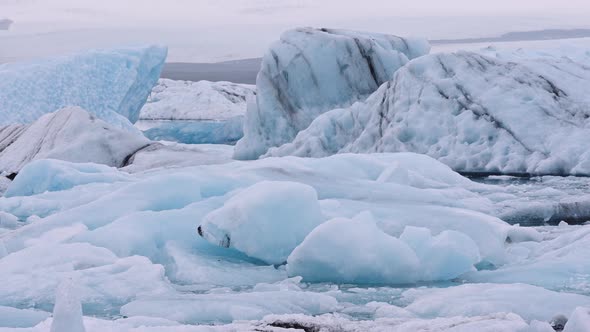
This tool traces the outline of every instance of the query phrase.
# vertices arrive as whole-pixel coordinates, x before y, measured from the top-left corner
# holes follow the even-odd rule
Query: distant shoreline
[[[257,75],[261,65],[262,58],[250,58],[223,62],[211,63],[190,63],[172,62],[166,63],[161,74],[162,78],[177,80],[194,81],[208,80],[209,81],[227,81],[240,84],[255,84]],[[520,42],[562,40],[580,38],[590,38],[590,29],[546,29],[544,30],[511,32],[495,37],[464,38],[456,39],[440,39],[430,40],[430,43],[434,46],[487,43],[510,42]],[[0,31],[9,29],[13,21],[9,19],[0,19]],[[0,65],[3,61],[10,62],[17,61],[17,59],[4,59],[0,58]]]
[[[510,32],[497,37],[468,38],[456,39],[448,39],[430,40],[431,45],[461,44],[496,42],[508,42],[531,41],[556,40],[568,39],[585,38],[590,37],[590,29],[548,29],[544,30],[527,31],[515,32]]]
[[[215,81],[228,81],[243,84],[255,84],[257,74],[261,65],[262,58],[246,59],[215,63],[166,63],[162,73],[161,77],[175,80],[198,81],[202,80]],[[533,31],[512,32],[496,37],[452,39],[430,40],[431,45],[473,44],[480,43],[532,41],[558,40],[590,37],[590,29],[549,29]]]

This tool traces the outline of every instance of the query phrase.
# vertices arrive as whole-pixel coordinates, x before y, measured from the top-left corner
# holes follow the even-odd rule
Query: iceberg
[[[411,61],[396,72],[392,81],[383,84],[371,97],[348,108],[335,109],[318,117],[290,143],[269,151],[267,156],[280,156],[291,155],[316,157],[345,152],[362,153],[408,151],[430,155],[460,172],[483,174],[586,175],[590,175],[590,150],[583,144],[578,144],[589,134],[590,114],[588,108],[590,97],[582,89],[590,79],[589,57],[578,61],[563,57],[519,58],[493,57],[470,52],[427,55]]]
[[[33,123],[24,127],[12,125],[0,131],[0,172],[8,174],[17,173],[29,162],[40,159],[55,159],[83,163],[91,162],[116,167],[124,166],[125,162],[134,152],[152,143],[137,130],[129,131],[112,125],[97,118],[90,113],[78,107],[68,107],[55,112],[43,115]],[[38,167],[37,170],[44,171]]]
[[[162,140],[178,142],[188,144],[235,144],[243,135],[243,121],[246,110],[247,100],[255,97],[255,87],[251,85],[220,82],[201,81],[197,82],[177,81],[166,79],[160,79],[141,111],[139,120],[136,126],[143,131],[146,136],[153,140]]]
[[[301,28],[285,32],[277,43],[273,44],[263,58],[261,70],[258,75],[256,84],[257,94],[256,103],[249,104],[244,127],[244,137],[236,144],[235,159],[254,159],[265,153],[268,148],[291,142],[299,131],[306,128],[318,115],[335,108],[348,106],[357,101],[363,100],[376,90],[382,84],[392,79],[395,71],[412,59],[428,53],[431,46],[423,39],[406,39],[389,35],[329,29]]]
[[[121,127],[127,128],[139,118],[140,111],[153,87],[157,82],[167,54],[167,49],[159,46],[148,46],[140,48],[127,48],[111,50],[99,50],[25,63],[10,63],[0,65],[0,127],[16,123],[25,124],[33,122],[44,114],[54,112],[67,106],[78,106],[85,109],[102,120]]]
[[[196,82],[186,81],[178,81],[167,79],[160,79],[152,91],[146,103],[141,110],[139,117],[139,121],[150,121],[165,120],[169,121],[206,120],[225,120],[245,115],[246,111],[246,101],[256,95],[255,86],[228,82],[220,82],[200,81]]]

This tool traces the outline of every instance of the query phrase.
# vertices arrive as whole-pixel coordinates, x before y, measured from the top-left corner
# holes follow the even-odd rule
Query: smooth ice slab
[[[158,79],[167,54],[167,49],[159,46],[148,46],[140,48],[126,48],[111,50],[98,50],[67,56],[56,57],[29,63],[12,63],[0,65],[0,126],[16,123],[31,123],[44,114],[69,106],[79,106],[106,121],[119,126],[130,126],[125,119],[133,123],[138,119],[140,110]]]
[[[580,87],[587,86],[590,79],[590,58],[571,59],[558,56],[526,59],[526,56],[505,59],[468,52],[429,55],[413,60],[396,72],[392,81],[386,83],[366,101],[347,108],[333,110],[319,117],[291,143],[270,151],[268,155],[277,156],[291,155],[316,157],[345,152],[363,153],[408,151],[426,154],[438,159],[458,171],[507,174],[512,173],[527,174],[590,175],[590,151],[585,144],[580,144],[590,133],[590,113],[588,109],[590,98]]]
[[[300,130],[304,129],[319,115],[334,108],[348,106],[357,101],[363,100],[372,93],[382,84],[392,78],[395,71],[411,59],[428,53],[430,47],[425,40],[406,39],[389,35],[329,29],[301,28],[285,32],[279,41],[273,44],[263,58],[261,70],[257,78],[257,102],[249,104],[244,127],[244,138],[237,143],[235,157],[239,159],[254,159],[265,153],[269,147],[277,146],[291,141]]]

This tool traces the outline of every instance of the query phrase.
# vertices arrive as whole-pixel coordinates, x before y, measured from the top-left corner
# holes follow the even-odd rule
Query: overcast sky
[[[133,42],[159,42],[171,46],[171,56],[195,61],[220,60],[259,55],[271,41],[277,39],[281,31],[298,26],[315,26],[370,30],[402,35],[423,36],[429,38],[451,38],[489,36],[511,31],[550,28],[590,27],[590,0],[584,0],[389,0],[10,0],[0,0],[0,19],[9,18],[15,22],[9,31],[0,31],[0,58],[18,58],[57,53],[91,47],[102,47]]]
[[[590,0],[495,0],[491,1],[471,0],[350,0],[0,0],[0,15],[11,16],[16,21],[50,21],[75,22],[89,24],[128,24],[132,22],[159,21],[193,21],[215,24],[243,22],[254,23],[261,19],[270,22],[333,19],[363,19],[371,17],[420,16],[507,15],[517,16],[548,15],[554,16],[573,14],[590,13]]]

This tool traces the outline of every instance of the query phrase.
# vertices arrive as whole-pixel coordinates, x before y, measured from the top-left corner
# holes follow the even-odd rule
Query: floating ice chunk
[[[590,254],[590,227],[584,226],[571,226],[566,228],[554,227],[542,231],[543,241],[531,241],[509,244],[507,248],[508,256],[506,264],[495,270],[483,270],[463,275],[464,279],[471,282],[519,283],[525,283],[556,290],[564,289],[586,291],[588,287],[588,282],[586,276],[590,274],[590,263],[585,257]],[[544,277],[539,278],[540,274]]]
[[[57,191],[66,190],[79,185],[94,183],[109,183],[129,180],[129,176],[113,168],[103,165],[88,163],[73,163],[56,160],[46,159],[42,159],[31,162],[25,166],[11,184],[5,194],[5,197],[34,195],[49,191]]]
[[[81,223],[86,227],[91,230],[111,224],[118,219],[124,216],[142,211],[156,211],[180,209],[190,204],[201,200],[202,198],[199,186],[201,182],[198,177],[180,173],[173,173],[168,175],[149,177],[136,182],[122,183],[113,190],[113,186],[93,200],[49,216],[37,225],[20,229],[10,237],[6,244],[9,250],[26,246],[26,242],[39,237],[53,230]],[[123,246],[127,243],[123,240],[119,245]],[[107,239],[115,235],[107,234]],[[129,236],[129,234],[121,234],[121,236]],[[80,188],[83,193],[85,188]],[[64,195],[72,194],[64,192]]]
[[[347,108],[335,109],[319,116],[291,142],[269,151],[268,155],[277,156],[291,155],[320,157],[336,153],[349,152],[363,153],[409,151],[430,155],[459,171],[489,173],[558,174],[590,174],[590,149],[578,143],[588,136],[589,113],[586,106],[590,101],[587,93],[581,93],[579,86],[585,86],[590,78],[589,59],[584,62],[576,62],[557,57],[540,61],[511,62],[468,52],[427,55],[411,61],[396,72],[392,81],[385,83],[364,102],[357,103]]]
[[[479,249],[472,239],[462,233],[454,231],[445,231],[434,237],[427,228],[407,227],[399,239],[387,234],[377,227],[370,215],[362,214],[352,219],[335,219],[317,227],[289,256],[287,270],[290,276],[303,276],[306,281],[364,284],[402,284],[420,281],[449,280],[474,269],[474,265],[481,261]]]
[[[429,52],[430,47],[425,40],[407,39],[389,35],[329,29],[300,28],[283,33],[280,40],[273,45],[263,58],[261,70],[257,78],[257,102],[249,104],[244,129],[245,137],[236,144],[235,157],[241,159],[254,159],[265,153],[268,148],[290,142],[300,130],[304,129],[319,115],[334,108],[348,106],[359,100],[363,100],[385,82],[390,81],[396,70],[413,58],[421,56]]]
[[[66,279],[61,283],[56,292],[56,299],[53,314],[53,319],[50,332],[85,332],[82,314],[82,306],[76,290],[74,282],[70,279]]]
[[[279,264],[284,263],[291,252],[305,237],[312,230],[323,221],[316,191],[310,186],[293,182],[281,182],[263,181],[243,190],[227,201],[223,207],[208,214],[203,220],[198,229],[199,234],[209,241],[223,247],[234,248],[248,255],[272,264]]]
[[[130,156],[139,149],[150,144],[149,140],[144,137],[139,131],[128,131],[120,129],[101,120],[79,107],[68,107],[53,113],[43,115],[19,134],[17,138],[13,138],[0,144],[6,143],[6,147],[0,152],[0,172],[16,173],[29,162],[38,159],[57,159],[75,162],[93,162],[117,167],[121,167]]]
[[[564,332],[583,332],[590,331],[590,308],[586,307],[580,307],[575,309],[575,310],[567,322],[563,331]]]
[[[58,287],[64,279],[69,278],[76,280],[76,295],[84,303],[87,314],[116,314],[119,307],[137,297],[172,292],[171,288],[164,275],[164,268],[160,265],[154,264],[144,257],[132,257],[118,258],[109,250],[84,243],[56,244],[46,243],[32,246],[0,259],[0,275],[4,286],[0,288],[0,305],[34,307],[50,311],[54,306]],[[60,301],[61,294],[65,292],[58,292],[57,300]],[[69,301],[66,295],[65,301]]]
[[[188,144],[233,144],[243,136],[243,119],[246,112],[247,99],[255,97],[255,87],[251,85],[237,84],[226,82],[212,82],[206,81],[192,82],[161,79],[153,90],[146,104],[140,114],[140,120],[136,125],[149,139],[172,141]]]
[[[527,321],[534,320],[549,322],[554,317],[560,314],[569,315],[576,307],[587,306],[590,302],[590,297],[574,294],[550,291],[542,288],[525,284],[466,284],[448,288],[434,289],[414,289],[404,292],[403,299],[412,303],[405,308],[421,317],[443,317],[464,316],[469,317],[501,312],[511,312],[517,314]]]
[[[121,307],[121,314],[128,316],[140,316],[161,317],[187,324],[227,323],[239,320],[248,320],[261,319],[270,314],[299,314],[316,315],[334,311],[339,308],[337,300],[331,296],[325,294],[296,290],[260,291],[236,293],[189,295],[174,299],[148,300],[138,300]]]
[[[120,127],[131,127],[128,121],[134,122],[138,119],[140,110],[158,79],[167,54],[167,49],[159,46],[148,46],[141,48],[131,48],[112,50],[96,50],[69,56],[62,56],[34,62],[7,64],[0,65],[0,104],[3,108],[0,112],[0,125],[8,125],[14,123],[31,123],[43,115],[68,106],[80,106],[105,121]]]
[[[405,243],[396,238],[390,236],[379,229],[371,218],[362,217],[354,219],[333,219],[319,226],[310,233],[288,258],[287,272],[292,276],[302,276],[305,281],[318,282],[351,283],[366,284],[398,284],[409,283],[417,280],[417,273],[420,262],[413,250]]]
[[[169,242],[166,247],[166,252],[170,255],[173,262],[171,272],[168,276],[173,282],[190,285],[199,285],[199,287],[210,287],[213,285],[231,287],[251,286],[263,282],[271,283],[280,281],[287,277],[286,272],[282,269],[277,269],[272,266],[260,266],[237,258],[233,259],[227,256],[222,261],[218,252],[203,248],[203,250],[189,250],[183,249]],[[210,251],[210,256],[204,253]]]
[[[471,238],[461,232],[453,231],[444,231],[433,238],[430,229],[407,226],[399,239],[406,243],[414,250],[420,261],[420,281],[449,280],[471,270],[474,270],[474,265],[481,261],[478,245]]]

